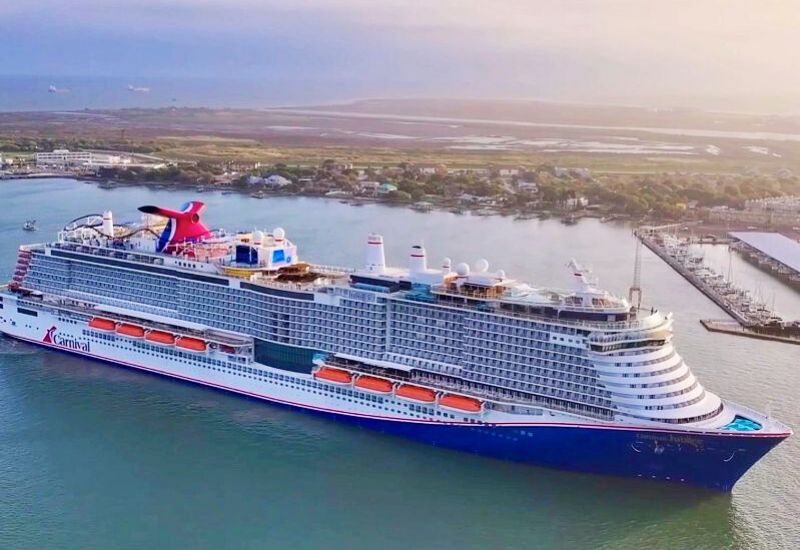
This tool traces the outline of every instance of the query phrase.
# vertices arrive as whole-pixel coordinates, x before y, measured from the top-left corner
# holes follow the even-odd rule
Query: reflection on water
[[[800,511],[798,445],[793,437],[755,467],[730,494],[630,480],[554,471],[501,462],[413,443],[262,403],[99,363],[14,343],[15,353],[0,355],[0,547],[39,548],[44,536],[56,546],[106,547],[120,544],[195,547],[315,547],[332,545],[353,548],[444,547],[740,548],[778,547],[800,537],[796,519]],[[566,286],[566,265],[571,256],[593,266],[603,285],[624,294],[632,276],[633,241],[628,227],[585,220],[571,228],[554,221],[518,221],[496,217],[481,218],[372,206],[353,208],[334,201],[303,199],[256,200],[210,193],[199,197],[209,204],[208,222],[229,228],[284,227],[306,257],[325,263],[353,265],[361,261],[362,242],[371,230],[384,233],[389,261],[404,263],[410,244],[423,238],[432,262],[446,255],[460,262],[483,258],[512,275],[551,285]],[[706,386],[727,397],[771,412],[793,426],[800,418],[796,403],[799,350],[792,346],[706,333],[697,320],[723,314],[648,251],[643,258],[644,302],[676,312],[677,346]],[[0,259],[3,273],[13,265],[15,247],[31,236],[20,231],[18,220],[36,216],[43,227],[37,238],[49,238],[64,220],[111,207],[119,221],[132,216],[137,205],[156,202],[173,207],[189,197],[173,192],[136,188],[102,191],[90,185],[65,181],[1,183],[0,200],[11,207],[0,221]]]

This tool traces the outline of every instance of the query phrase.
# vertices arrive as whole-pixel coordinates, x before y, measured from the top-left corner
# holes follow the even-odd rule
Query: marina
[[[748,261],[779,278],[794,287],[800,289],[800,243],[779,233],[765,232],[730,232],[729,236],[733,239],[732,248],[738,252]]]
[[[761,299],[752,295],[750,291],[738,287],[727,277],[705,264],[703,256],[690,249],[691,245],[699,241],[690,237],[679,237],[670,232],[676,225],[654,227],[646,226],[634,231],[638,239],[653,252],[732,318],[735,324],[722,320],[703,320],[702,324],[707,330],[783,342],[800,343],[800,321],[784,319],[779,315]]]

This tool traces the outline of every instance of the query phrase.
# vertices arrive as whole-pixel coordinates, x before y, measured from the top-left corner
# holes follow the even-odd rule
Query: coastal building
[[[495,170],[496,175],[502,177],[512,177],[517,176],[521,174],[523,170],[518,167],[496,167]]]
[[[359,190],[362,194],[366,194],[373,195],[377,194],[380,183],[376,181],[362,181],[358,183]]]
[[[520,181],[516,183],[517,191],[532,194],[538,193],[538,186],[536,182]]]
[[[724,206],[714,207],[709,210],[709,220],[717,222],[744,224],[755,226],[780,227],[796,227],[800,226],[800,210],[792,210],[788,203],[781,208],[759,208],[751,206],[742,210],[732,209]]]
[[[386,182],[379,185],[377,189],[377,195],[384,195],[398,190],[397,186],[391,183]]]
[[[447,175],[448,171],[447,166],[443,164],[421,164],[414,167],[420,174],[429,176],[434,175]]]
[[[106,153],[100,153],[89,151],[71,151],[67,149],[57,149],[50,152],[35,153],[35,159],[37,167],[47,166],[50,167],[92,167],[130,165],[130,159],[119,155],[114,155]]]
[[[565,204],[565,208],[569,210],[573,210],[581,208],[585,208],[588,204],[588,198],[581,196],[577,196],[579,197],[574,197],[566,199]]]
[[[284,187],[290,185],[292,181],[278,174],[273,174],[264,179],[264,184],[271,187]]]

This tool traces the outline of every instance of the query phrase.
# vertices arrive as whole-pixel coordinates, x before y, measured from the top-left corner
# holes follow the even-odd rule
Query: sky
[[[800,21],[800,0],[785,0],[441,0],[0,0],[0,48],[3,52],[0,75],[73,76],[141,78],[187,77],[204,78],[239,78],[309,87],[320,98],[338,86],[362,97],[403,96],[545,98],[590,101],[638,102],[642,98],[689,97],[728,97],[767,104],[800,97],[800,55],[797,50]]]

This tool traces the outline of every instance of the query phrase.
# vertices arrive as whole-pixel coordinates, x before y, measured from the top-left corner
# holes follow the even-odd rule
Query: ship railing
[[[324,274],[329,273],[340,275],[349,275],[355,272],[355,269],[339,266],[335,266],[320,264],[311,264],[311,266],[314,270],[318,270]]]
[[[623,321],[594,321],[582,319],[574,319],[548,315],[506,310],[497,308],[480,307],[462,303],[456,304],[444,304],[452,307],[500,316],[552,324],[559,324],[576,327],[609,331],[632,329],[638,329],[643,330],[657,326],[664,317],[658,310],[640,309],[633,308],[630,310],[634,315],[640,311],[647,312],[646,316],[640,317],[636,316],[633,320]],[[408,299],[416,300],[413,296]]]
[[[431,293],[457,297],[464,297],[483,300],[537,307],[553,307],[559,309],[578,312],[607,312],[611,314],[629,311],[622,302],[612,298],[602,298],[606,303],[588,304],[579,303],[570,299],[575,293],[571,291],[559,289],[535,289],[541,296],[541,300],[528,299],[525,295],[514,295],[506,291],[493,296],[483,292],[442,285],[435,285],[431,287]]]

